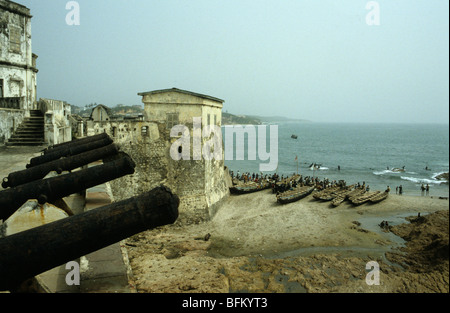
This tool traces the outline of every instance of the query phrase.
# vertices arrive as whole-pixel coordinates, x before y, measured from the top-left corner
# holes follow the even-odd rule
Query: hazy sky
[[[141,92],[175,87],[225,99],[224,111],[237,114],[278,115],[317,121],[340,122],[402,122],[449,123],[449,0],[379,0],[379,25],[368,26],[366,16],[377,17],[373,7],[366,8],[367,0],[85,0],[77,1],[80,8],[80,26],[66,24],[66,15],[73,11],[66,9],[67,0],[15,0],[31,9],[33,52],[38,55],[38,97],[58,99],[80,106],[95,102],[111,106],[121,103],[128,105],[143,103],[137,93]]]

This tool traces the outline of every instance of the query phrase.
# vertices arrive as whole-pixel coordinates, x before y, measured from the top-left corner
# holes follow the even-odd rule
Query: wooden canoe
[[[245,184],[237,185],[236,185],[229,188],[231,194],[244,194],[251,193],[267,189],[271,187],[271,185],[269,182],[265,182],[259,183],[260,184],[253,182]]]
[[[347,199],[350,201],[352,201],[352,199],[357,198],[363,195],[366,191],[365,189],[357,188],[353,190],[347,195]]]
[[[329,199],[331,194],[334,192],[338,191],[340,188],[339,186],[334,186],[336,187],[331,187],[315,193],[313,196],[316,200],[323,200],[328,201],[332,199]]]
[[[304,186],[302,187],[297,187],[296,189],[287,191],[278,195],[277,196],[277,202],[282,203],[280,204],[285,204],[297,201],[311,194],[314,189],[314,187],[308,186]]]
[[[378,203],[384,200],[388,197],[389,193],[389,192],[384,191],[386,192],[380,193],[380,194],[369,199],[370,202],[373,203]]]
[[[360,196],[361,197],[352,198],[351,200],[352,204],[356,205],[360,205],[367,202],[373,197],[379,196],[378,195],[382,192],[380,191],[376,191],[374,192],[367,192]]]

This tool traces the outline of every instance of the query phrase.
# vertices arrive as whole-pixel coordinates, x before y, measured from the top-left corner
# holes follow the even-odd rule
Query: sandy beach
[[[278,204],[270,189],[255,193],[227,197],[210,221],[191,223],[181,215],[179,220],[174,224],[138,234],[126,240],[123,245],[127,250],[133,275],[134,286],[138,292],[203,292],[283,292],[449,292],[448,271],[448,216],[449,204],[447,199],[392,195],[380,203],[355,206],[346,202],[335,208],[328,202],[317,201],[311,195],[297,202],[284,205]],[[366,264],[370,261],[376,261],[380,267],[380,285],[370,285],[366,284]],[[447,247],[447,255],[432,257],[426,260],[417,259],[418,251],[425,250],[441,249]],[[417,216],[419,212],[424,220],[421,224],[409,222],[406,217]],[[383,230],[378,226],[381,221],[388,221],[391,226],[390,230]]]

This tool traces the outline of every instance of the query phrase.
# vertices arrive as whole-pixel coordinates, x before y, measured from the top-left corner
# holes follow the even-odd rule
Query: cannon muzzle
[[[102,134],[99,134],[83,138],[65,142],[58,144],[57,144],[50,146],[43,150],[44,154],[53,152],[60,148],[72,145],[79,145],[98,140],[109,138],[108,134],[104,133],[100,133]]]
[[[14,187],[40,179],[44,178],[49,172],[55,171],[59,174],[64,171],[70,171],[93,162],[99,160],[116,155],[118,154],[119,150],[115,144],[110,144],[110,145],[69,157],[59,159],[45,163],[23,170],[11,173],[3,179],[2,186],[3,188]]]
[[[75,156],[81,153],[100,148],[111,144],[113,141],[111,138],[107,137],[94,140],[87,142],[80,142],[82,143],[74,142],[70,142],[66,145],[64,145],[59,148],[52,149],[40,156],[32,158],[25,168],[30,168],[38,165],[57,160],[63,157]]]
[[[10,216],[29,199],[36,199],[42,204],[46,202],[51,202],[73,194],[129,174],[134,174],[135,162],[127,155],[123,153],[124,157],[102,164],[78,171],[46,179],[42,179],[0,191],[0,219],[6,219]]]

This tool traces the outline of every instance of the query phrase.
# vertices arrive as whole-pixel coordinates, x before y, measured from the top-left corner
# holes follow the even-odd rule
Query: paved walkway
[[[128,258],[125,250],[119,242],[99,250],[85,256],[80,259],[76,260],[80,266],[80,286],[68,286],[65,281],[66,277],[70,270],[65,269],[65,264],[44,273],[38,275],[38,280],[44,285],[46,290],[53,293],[126,293],[135,292],[135,290],[129,283],[129,276],[131,272],[128,263]],[[0,146],[0,180],[9,175],[9,173],[25,169],[31,158],[40,155],[45,146],[33,147],[10,147]],[[77,194],[69,196],[64,199],[75,214],[112,203],[107,189],[108,183],[88,189],[85,197]],[[0,190],[4,190],[1,186]]]
[[[7,147],[3,145],[0,145],[0,179],[2,180],[9,175],[9,173],[26,169],[26,164],[28,164],[30,159],[36,156],[41,155],[41,151],[46,147],[44,146],[20,147]],[[4,189],[0,185],[0,190]]]

